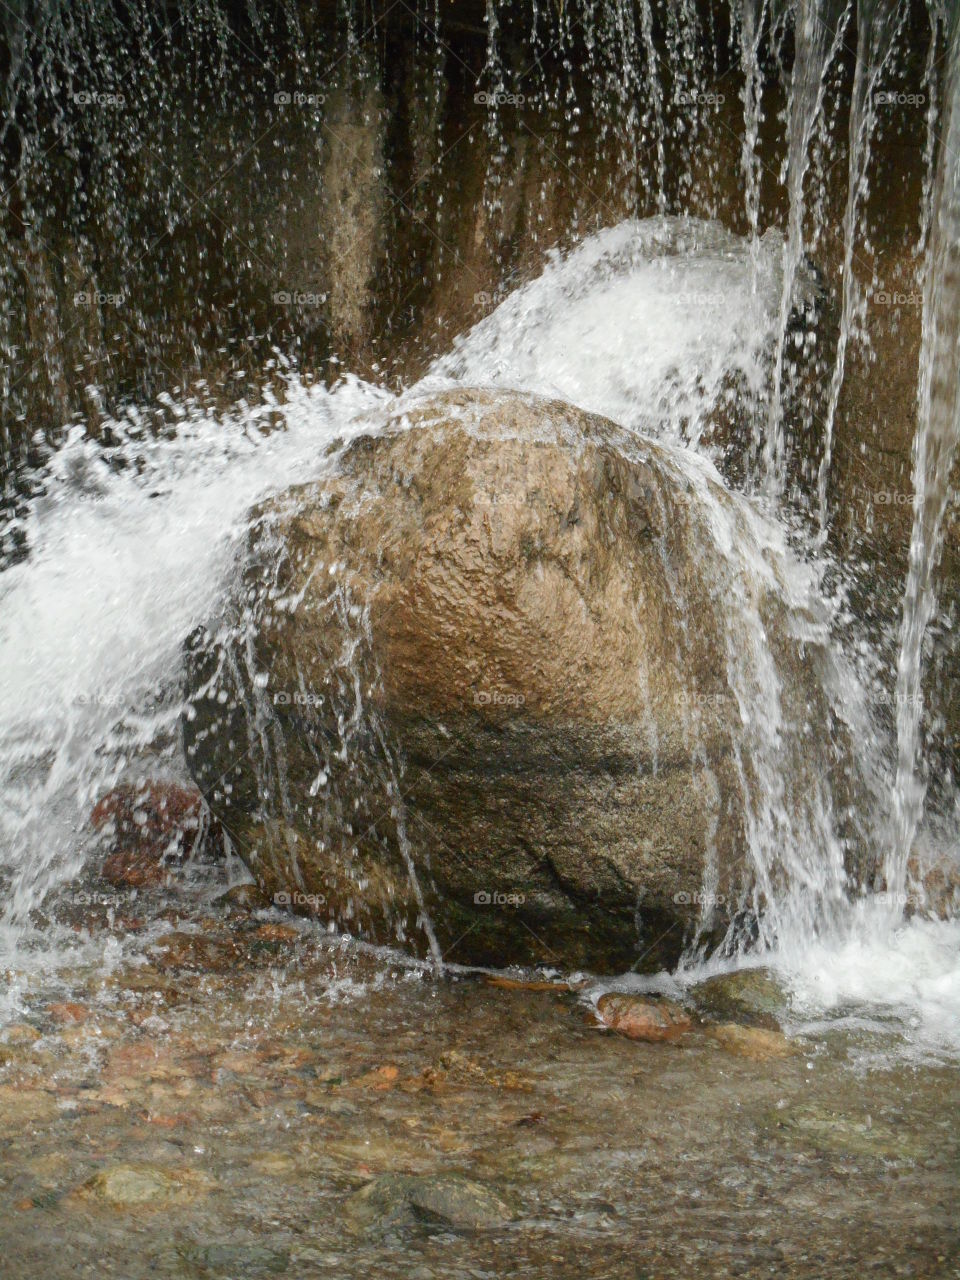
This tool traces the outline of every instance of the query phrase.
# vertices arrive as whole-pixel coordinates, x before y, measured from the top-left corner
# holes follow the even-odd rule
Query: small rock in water
[[[171,860],[180,861],[194,853],[218,854],[222,847],[222,834],[211,818],[199,789],[166,782],[152,782],[139,786],[120,786],[101,798],[91,813],[91,824],[109,838],[111,851],[101,869],[101,878],[117,887],[147,888],[163,885],[168,878]]]
[[[84,1185],[84,1190],[116,1206],[144,1206],[174,1203],[188,1203],[210,1190],[212,1183],[207,1176],[194,1171],[173,1171],[149,1165],[120,1164],[99,1172]]]
[[[281,1274],[289,1269],[290,1253],[285,1249],[275,1249],[265,1245],[225,1243],[202,1246],[184,1246],[178,1252],[187,1263],[215,1275],[254,1277]]]
[[[719,1021],[731,1022],[778,1031],[780,1027],[779,1019],[788,1001],[778,981],[768,970],[757,968],[740,970],[716,976],[698,984],[691,993],[703,1013]]]
[[[60,1024],[79,1023],[87,1021],[91,1015],[91,1010],[85,1005],[74,1002],[58,1002],[47,1007],[47,1014],[54,1021]]]
[[[769,1118],[769,1132],[780,1141],[796,1149],[805,1150],[813,1149],[821,1153],[855,1160],[867,1158],[876,1160],[913,1162],[924,1158],[929,1152],[919,1135],[907,1125],[899,1126],[876,1120],[869,1114],[852,1115],[840,1113],[820,1103],[774,1111]]]
[[[597,1008],[601,1020],[613,1030],[632,1039],[650,1042],[674,1042],[691,1029],[692,1020],[681,1006],[666,1000],[657,1000],[638,995],[606,994],[599,1000]]]
[[[731,1023],[710,1027],[709,1034],[723,1049],[736,1056],[760,1062],[796,1056],[800,1049],[781,1032],[759,1027],[752,1027]]]
[[[462,1229],[477,1230],[501,1226],[516,1216],[513,1210],[500,1196],[481,1184],[456,1174],[424,1175],[384,1174],[350,1197],[343,1208],[349,1222],[357,1229],[386,1228],[432,1222]]]

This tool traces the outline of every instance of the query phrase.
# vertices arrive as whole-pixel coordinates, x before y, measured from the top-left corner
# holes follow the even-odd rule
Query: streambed
[[[866,1020],[786,1026],[793,1054],[761,1061],[731,1053],[699,1021],[678,1044],[642,1044],[601,1027],[591,1003],[596,991],[584,977],[514,973],[506,986],[502,976],[459,970],[439,979],[398,954],[369,950],[278,914],[210,898],[215,884],[84,905],[73,920],[91,948],[110,955],[112,935],[128,940],[124,959],[62,971],[58,989],[27,982],[18,1016],[0,1034],[1,1239],[4,1277],[244,1277],[251,1276],[557,1277],[790,1276],[960,1276],[960,1076],[948,1063],[910,1061],[897,1028]],[[356,1194],[374,1183],[372,1205]]]

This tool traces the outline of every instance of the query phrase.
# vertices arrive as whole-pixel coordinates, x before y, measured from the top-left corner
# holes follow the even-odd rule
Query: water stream
[[[571,244],[498,284],[500,305],[459,334],[445,334],[424,374],[401,388],[372,372],[319,381],[279,348],[257,364],[256,383],[217,412],[199,394],[143,395],[132,380],[109,403],[90,382],[90,422],[71,407],[66,341],[48,342],[35,360],[60,415],[57,432],[29,432],[18,317],[5,307],[0,338],[16,494],[0,528],[0,864],[4,881],[0,957],[11,970],[48,969],[89,944],[43,923],[42,913],[73,884],[89,858],[89,811],[106,790],[128,776],[184,776],[178,733],[183,639],[223,600],[255,503],[335,467],[339,448],[410,398],[457,385],[513,388],[570,401],[662,443],[699,504],[705,559],[730,601],[723,662],[740,721],[734,752],[746,801],[754,949],[731,935],[721,955],[689,955],[687,970],[763,959],[779,967],[808,1016],[881,1010],[927,1046],[960,1051],[960,924],[926,917],[907,864],[928,839],[923,685],[960,421],[960,47],[956,17],[932,4],[934,38],[923,83],[933,94],[938,26],[948,49],[941,104],[925,115],[929,179],[917,217],[926,258],[912,534],[896,664],[895,727],[881,713],[892,687],[889,638],[858,620],[851,605],[863,566],[839,562],[831,545],[828,500],[851,347],[862,334],[868,290],[862,281],[880,94],[889,85],[909,16],[906,0],[731,2],[729,51],[696,6],[597,0],[573,7],[532,6],[530,21],[486,0],[474,102],[485,158],[471,253],[491,239],[507,255],[507,220],[530,153],[547,148],[559,171],[571,174],[589,102],[597,142],[615,152],[616,196],[578,189]],[[49,137],[85,164],[114,236],[115,259],[78,239],[76,261],[59,258],[71,284],[97,265],[101,288],[133,282],[158,234],[171,240],[191,201],[171,183],[157,199],[161,227],[124,206],[128,157],[168,146],[159,123],[195,75],[189,57],[159,77],[155,14],[131,5],[140,62],[124,63],[124,28],[92,6],[41,5],[30,28],[7,12],[9,102],[3,121],[14,193],[0,243],[11,294],[30,276],[35,315],[51,313],[58,272],[39,268],[59,209],[43,205]],[[797,643],[825,654],[818,678],[829,720],[858,742],[856,825],[881,873],[856,883],[845,868],[847,808],[826,777],[809,780],[782,764],[811,725],[785,716],[779,651],[751,594],[761,580],[777,593]],[[785,489],[793,440],[785,402],[805,353],[797,313],[832,290],[840,309],[815,485],[799,499]],[[442,12],[424,5],[411,77],[418,150],[413,185],[395,205],[455,258],[424,182],[445,156]],[[728,51],[742,99],[740,236],[691,207],[722,163],[694,175],[696,153],[710,138],[720,61]],[[815,149],[838,105],[834,80],[844,59],[853,60],[840,274],[827,280],[816,262],[826,190]],[[306,77],[318,40],[281,5],[294,60],[254,57],[244,102],[279,131],[290,66]],[[363,79],[366,128],[386,94],[383,47],[365,47],[362,15],[342,5],[342,82]],[[794,47],[786,85],[781,222],[764,197],[766,99],[790,31]],[[187,39],[223,63],[206,101],[224,107],[239,57],[225,7],[203,0],[191,14]],[[76,112],[55,86],[68,63],[80,95],[126,91],[141,105],[141,123]],[[261,251],[237,212],[227,237],[244,272]],[[150,325],[149,289],[128,286],[144,310],[118,322],[139,342]],[[297,126],[329,154],[328,121],[322,101]],[[562,241],[541,193],[530,242]],[[944,803],[935,854],[960,848]],[[246,355],[269,350],[271,323],[244,338]],[[741,464],[743,450],[762,457],[763,484]],[[417,889],[415,838],[404,834],[404,856]],[[582,39],[589,84],[577,79],[576,40]],[[371,184],[389,151],[377,134]],[[327,369],[361,367],[335,352]],[[223,155],[242,150],[227,129]]]

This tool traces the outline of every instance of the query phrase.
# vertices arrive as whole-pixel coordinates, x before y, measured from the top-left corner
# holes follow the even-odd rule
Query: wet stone
[[[717,1021],[734,1023],[780,1031],[780,1020],[787,1005],[787,998],[779,982],[768,970],[758,968],[740,970],[711,978],[693,988],[691,996],[705,1017]]]
[[[820,1105],[809,1105],[775,1111],[768,1119],[769,1132],[778,1140],[791,1147],[854,1160],[866,1159],[911,1163],[924,1158],[925,1145],[906,1126],[900,1127],[868,1114],[842,1113]]]
[[[256,1277],[282,1274],[288,1270],[290,1263],[290,1251],[257,1244],[222,1243],[202,1246],[184,1246],[178,1252],[183,1261],[204,1276]]]
[[[175,1171],[144,1164],[120,1164],[101,1171],[84,1184],[83,1191],[117,1207],[134,1206],[156,1207],[171,1203],[190,1203],[211,1189],[212,1181],[207,1176],[194,1171]]]
[[[0,1039],[4,1045],[29,1045],[41,1038],[41,1032],[35,1027],[27,1023],[13,1023],[4,1028]]]
[[[735,1056],[761,1062],[794,1057],[801,1049],[781,1032],[758,1027],[742,1026],[734,1022],[711,1027],[707,1034],[727,1052]]]
[[[601,997],[597,1006],[597,1011],[603,1023],[618,1033],[631,1039],[654,1043],[678,1041],[692,1026],[692,1019],[682,1007],[670,1001],[654,1000],[644,996],[608,994]]]
[[[254,882],[247,882],[233,886],[215,899],[215,906],[226,908],[240,912],[252,912],[268,908],[272,905],[267,895]]]
[[[488,1187],[458,1175],[446,1174],[417,1176],[390,1173],[383,1175],[350,1197],[344,1206],[344,1217],[357,1230],[375,1230],[431,1224],[467,1230],[481,1230],[502,1226],[516,1217],[511,1205]]]

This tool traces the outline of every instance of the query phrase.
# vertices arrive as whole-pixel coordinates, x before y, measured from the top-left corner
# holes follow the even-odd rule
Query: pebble
[[[678,1041],[692,1026],[692,1019],[681,1006],[667,1000],[654,1000],[645,996],[611,993],[601,997],[597,1006],[597,1011],[603,1023],[619,1033],[631,1039],[653,1043]]]

